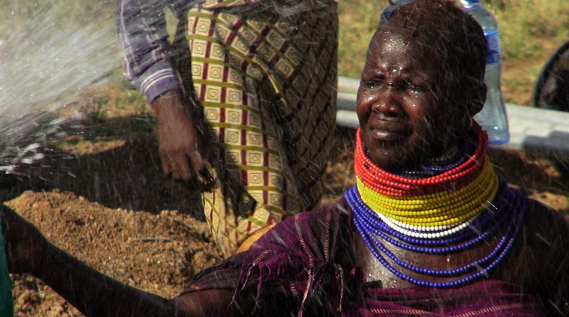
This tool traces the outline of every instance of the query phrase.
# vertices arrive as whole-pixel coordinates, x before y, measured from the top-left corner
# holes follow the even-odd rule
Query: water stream
[[[53,113],[70,102],[81,89],[104,80],[110,72],[120,66],[121,60],[113,17],[114,2],[97,0],[81,3],[83,1],[56,1],[0,0],[1,9],[0,18],[0,170],[13,171],[14,165],[27,162],[42,155],[38,153],[39,144],[47,137],[58,136],[60,126],[68,118],[54,117]]]

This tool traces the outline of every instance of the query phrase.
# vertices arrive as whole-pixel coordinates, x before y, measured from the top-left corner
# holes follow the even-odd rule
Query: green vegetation
[[[32,20],[48,13],[51,19],[51,23],[69,26],[70,25],[77,27],[85,23],[101,21],[103,19],[113,18],[114,10],[114,0],[80,0],[76,1],[44,0],[0,0],[0,7],[3,7],[0,11],[0,35],[3,38],[10,38],[10,31],[27,24]],[[52,27],[52,25],[46,25],[46,27]]]
[[[569,21],[567,14],[569,11],[569,2],[560,0],[526,0],[522,1],[510,1],[504,9],[493,10],[500,24],[499,25],[502,35],[502,45],[505,59],[527,59],[543,57],[543,53],[548,53],[557,46],[569,39]],[[490,5],[489,9],[494,9]]]
[[[379,21],[379,16],[387,1],[348,0],[339,0],[339,21],[340,25],[339,42],[339,50],[338,54],[339,60],[339,75],[355,78],[359,78],[365,61],[365,56],[369,42],[374,32]]]

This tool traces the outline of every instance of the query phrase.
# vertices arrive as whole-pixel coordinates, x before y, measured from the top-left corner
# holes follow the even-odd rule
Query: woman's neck
[[[388,170],[387,172],[404,177],[415,178],[425,178],[439,175],[452,169],[463,163],[467,159],[473,155],[476,150],[477,142],[477,131],[472,131],[459,136],[457,136],[450,140],[449,143],[437,156],[425,159],[420,164],[401,170]]]

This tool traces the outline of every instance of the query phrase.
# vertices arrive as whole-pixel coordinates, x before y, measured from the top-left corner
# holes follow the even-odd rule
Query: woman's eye
[[[406,89],[412,92],[417,93],[421,93],[425,91],[425,89],[423,85],[409,81],[405,81],[404,85]]]
[[[416,93],[423,93],[425,91],[424,87],[420,86],[412,85],[408,88],[412,91]]]
[[[374,89],[380,86],[380,83],[378,81],[374,80],[364,80],[362,82],[364,86],[370,89]]]

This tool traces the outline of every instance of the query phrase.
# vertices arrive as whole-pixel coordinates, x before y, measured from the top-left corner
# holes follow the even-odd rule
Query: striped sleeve
[[[223,11],[224,10],[237,13],[243,16],[253,17],[258,16],[261,14],[269,14],[272,16],[277,16],[281,18],[285,18],[311,11],[328,8],[331,3],[337,2],[337,0],[205,0],[202,6],[204,8]]]
[[[132,86],[140,91],[145,95],[148,102],[152,102],[157,97],[170,90],[180,89],[180,84],[172,60],[173,56],[168,38],[164,9],[168,6],[174,7],[171,0],[117,0],[116,11],[116,19],[119,41],[123,50],[123,65],[125,73]],[[194,0],[196,3],[201,0]]]
[[[123,50],[123,65],[125,73],[132,86],[142,92],[149,103],[159,96],[170,90],[182,89],[173,62],[173,53],[168,38],[164,9],[168,7],[175,11],[182,11],[199,4],[205,9],[217,10],[246,15],[257,16],[262,13],[268,13],[285,18],[300,13],[326,7],[335,0],[308,0],[304,1],[294,0],[116,0],[116,19],[119,41]],[[173,12],[178,18],[185,18],[178,12]]]

